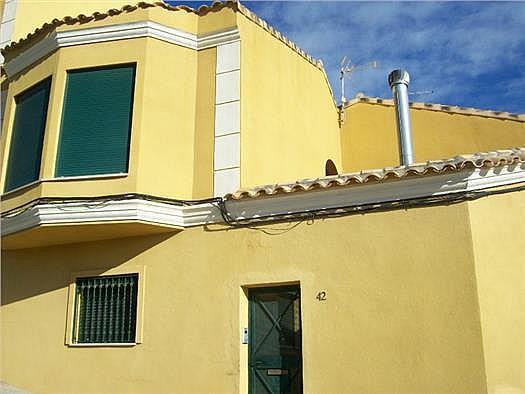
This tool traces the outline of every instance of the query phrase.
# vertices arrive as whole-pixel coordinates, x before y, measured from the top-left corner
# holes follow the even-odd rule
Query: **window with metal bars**
[[[77,278],[76,282],[73,343],[134,343],[136,332],[138,284],[138,274]]]

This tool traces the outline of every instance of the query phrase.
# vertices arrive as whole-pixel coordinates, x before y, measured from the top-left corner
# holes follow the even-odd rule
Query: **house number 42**
[[[326,293],[325,291],[321,291],[316,295],[316,299],[319,301],[326,301]]]

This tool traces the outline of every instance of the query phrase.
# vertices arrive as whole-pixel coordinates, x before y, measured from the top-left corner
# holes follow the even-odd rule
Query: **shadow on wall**
[[[18,250],[2,251],[1,294],[0,305],[5,305],[69,286],[73,272],[90,271],[102,273],[132,260],[144,252],[174,235],[170,234],[163,234],[84,243]],[[136,264],[140,264],[139,259]]]

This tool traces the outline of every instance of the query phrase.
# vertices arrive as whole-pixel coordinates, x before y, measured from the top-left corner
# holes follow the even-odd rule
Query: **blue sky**
[[[366,96],[391,97],[387,82],[388,72],[396,68],[406,68],[411,76],[410,92],[433,90],[432,94],[421,94],[412,96],[411,101],[421,101],[520,113],[525,113],[525,2],[420,2],[280,1],[243,1],[245,5],[314,57],[322,60],[338,101],[340,96],[339,79],[339,65],[342,57],[347,56],[355,65],[375,60],[379,62],[378,68],[354,73],[350,82],[347,82],[346,97],[351,98],[358,92],[364,92]],[[212,2],[183,2],[170,2],[194,7]]]

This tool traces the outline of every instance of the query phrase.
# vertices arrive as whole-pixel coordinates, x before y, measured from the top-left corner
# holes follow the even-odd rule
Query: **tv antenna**
[[[345,90],[345,75],[348,75],[348,79],[351,79],[352,73],[355,71],[359,71],[373,68],[377,68],[379,62],[375,61],[360,65],[353,65],[350,59],[344,56],[340,64],[340,70],[341,92],[341,102],[342,104],[346,103]]]
[[[426,95],[430,95],[434,93],[434,90],[425,90],[427,91],[422,91],[408,92],[409,96],[417,96]]]

